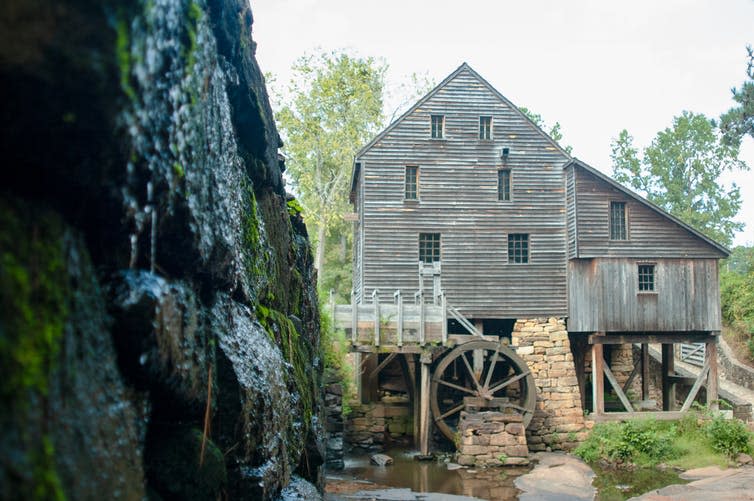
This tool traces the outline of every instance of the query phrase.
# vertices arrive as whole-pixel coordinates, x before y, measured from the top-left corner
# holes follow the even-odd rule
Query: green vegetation
[[[719,184],[724,173],[746,170],[750,168],[739,157],[739,146],[721,141],[721,134],[714,121],[704,115],[684,111],[681,115],[674,118],[672,126],[658,132],[651,144],[645,148],[642,156],[634,146],[632,137],[624,128],[612,145],[613,177],[619,182],[636,190],[660,207],[724,245],[730,245],[736,232],[740,231],[744,225],[734,220],[741,207],[740,189],[734,184],[729,187]]]
[[[754,436],[739,419],[726,419],[719,414],[704,411],[691,413],[679,421],[636,420],[620,423],[603,423],[596,425],[587,440],[574,450],[574,454],[591,464],[604,459],[613,464],[630,464],[645,467],[650,467],[662,463],[687,468],[717,464],[724,466],[739,453],[750,453],[754,444]]]
[[[351,57],[347,54],[332,52],[317,56],[307,55],[299,59],[293,67],[294,74],[285,100],[276,115],[288,158],[286,164],[301,204],[315,250],[315,265],[318,270],[320,292],[334,288],[344,297],[350,290],[351,253],[348,249],[348,224],[341,216],[350,211],[348,201],[350,175],[355,154],[378,130],[382,123],[382,113],[385,66],[370,58]]]
[[[334,328],[332,320],[327,312],[323,308],[320,314],[320,323],[321,341],[325,370],[334,372],[336,379],[340,382],[343,392],[342,408],[344,416],[350,415],[351,409],[349,403],[349,398],[355,393],[353,367],[348,362],[346,356],[349,350],[349,340],[347,340],[343,330]]]
[[[731,144],[739,145],[742,138],[747,134],[754,139],[754,50],[751,46],[747,47],[748,58],[747,73],[748,80],[744,82],[739,89],[732,89],[733,99],[738,104],[720,117],[721,124],[720,127],[723,132],[725,141]]]
[[[519,109],[522,113],[550,136],[555,142],[559,144],[563,138],[563,136],[560,123],[556,121],[554,125],[550,127],[546,124],[542,116],[526,107],[521,106]],[[562,148],[570,155],[572,153],[572,146],[566,146]]]
[[[129,32],[129,28],[125,19],[122,15],[117,19],[116,26],[116,55],[119,71],[121,89],[131,101],[136,101],[136,94],[134,89],[131,84],[131,62]]]
[[[754,358],[754,248],[740,246],[733,249],[731,255],[722,266],[720,278],[721,290],[721,303],[723,319],[735,330],[742,333],[750,354],[750,358]]]

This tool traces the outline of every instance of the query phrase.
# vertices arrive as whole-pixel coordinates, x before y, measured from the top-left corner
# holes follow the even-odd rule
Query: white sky
[[[438,83],[465,61],[512,102],[541,114],[548,124],[560,121],[564,137],[560,144],[573,146],[573,154],[603,172],[611,172],[610,143],[624,127],[634,136],[636,147],[643,148],[684,109],[716,118],[733,105],[730,88],[740,86],[746,76],[746,44],[754,45],[754,0],[643,0],[621,1],[599,0],[460,1],[390,0],[374,1],[336,0],[250,0],[254,16],[253,37],[257,43],[257,58],[263,71],[273,73],[280,83],[288,83],[292,62],[308,51],[344,49],[356,55],[382,58],[389,64],[388,81],[397,82],[414,72],[427,73]],[[746,229],[736,237],[734,245],[754,245],[754,171],[734,175],[745,201],[737,219],[747,223]],[[754,139],[745,138],[741,157],[754,169]]]

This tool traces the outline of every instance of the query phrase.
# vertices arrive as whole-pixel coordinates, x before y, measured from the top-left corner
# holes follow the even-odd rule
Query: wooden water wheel
[[[478,339],[459,345],[442,358],[435,370],[431,380],[430,404],[434,421],[439,430],[450,440],[454,440],[460,413],[471,400],[479,402],[489,402],[490,406],[506,412],[516,412],[522,415],[525,427],[529,424],[533,416],[536,403],[536,389],[533,377],[525,361],[518,357],[512,349],[498,342]]]

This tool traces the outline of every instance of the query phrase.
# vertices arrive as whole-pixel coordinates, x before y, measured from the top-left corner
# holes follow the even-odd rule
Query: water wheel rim
[[[524,426],[528,427],[533,417],[536,404],[536,388],[533,376],[526,362],[517,355],[513,349],[498,342],[487,340],[474,340],[460,345],[449,352],[440,360],[433,373],[430,388],[430,407],[434,423],[444,436],[454,442],[456,431],[448,424],[447,419],[461,410],[458,403],[449,409],[441,409],[439,399],[440,386],[451,387],[456,386],[455,390],[473,394],[483,394],[487,397],[494,398],[494,394],[504,389],[511,384],[518,383],[521,394],[520,398],[507,407],[518,410],[522,416]],[[443,375],[448,367],[458,358],[463,358],[463,371],[473,371],[464,354],[475,350],[482,350],[486,352],[493,352],[493,357],[499,357],[507,362],[513,370],[513,375],[507,380],[514,380],[509,383],[498,380],[494,380],[490,377],[495,369],[495,365],[490,360],[490,368],[483,367],[478,379],[471,373],[475,389],[466,387],[462,390],[457,389],[458,385],[444,380]],[[491,389],[496,389],[488,395]]]

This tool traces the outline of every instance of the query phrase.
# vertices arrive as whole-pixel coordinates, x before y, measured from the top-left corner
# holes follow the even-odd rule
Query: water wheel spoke
[[[436,380],[438,383],[446,386],[460,391],[465,392],[471,395],[476,395],[476,393],[472,390],[468,388],[437,378]]]
[[[485,380],[484,387],[485,389],[489,388],[490,381],[496,365],[498,358],[499,354],[500,344],[498,344],[494,354]]]
[[[477,390],[481,392],[482,389],[477,378],[466,357],[463,353],[459,356],[463,360],[464,364],[468,371],[474,383]]]
[[[439,416],[435,417],[435,421],[441,420],[444,419],[449,416],[462,410],[465,406],[465,405],[462,401],[461,403],[454,407],[443,413]]]
[[[530,374],[529,370],[526,371],[514,377],[500,383],[490,388],[489,393],[493,394],[502,389],[524,378]]]

